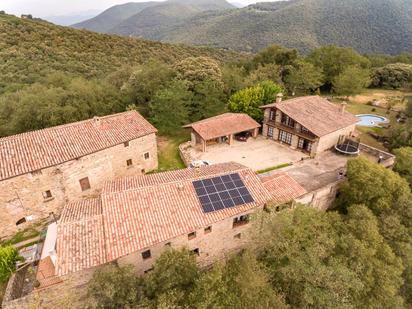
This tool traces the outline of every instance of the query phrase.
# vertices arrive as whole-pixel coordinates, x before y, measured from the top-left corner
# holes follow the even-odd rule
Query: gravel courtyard
[[[256,139],[250,138],[245,142],[235,141],[231,147],[227,144],[219,144],[207,146],[207,151],[203,153],[197,147],[196,149],[189,147],[186,151],[192,160],[206,160],[211,162],[212,164],[233,161],[240,163],[256,171],[276,166],[281,164],[297,162],[307,155],[299,151],[293,150],[286,146],[265,138],[263,136],[259,135]]]

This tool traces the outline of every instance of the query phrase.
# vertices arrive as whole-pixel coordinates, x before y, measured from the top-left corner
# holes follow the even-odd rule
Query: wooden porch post
[[[232,145],[233,143],[233,134],[230,134],[229,137],[229,145]]]
[[[252,133],[253,138],[256,138],[258,136],[259,128],[255,128],[253,131],[253,135]]]
[[[206,152],[206,139],[205,141],[202,137],[202,152]]]

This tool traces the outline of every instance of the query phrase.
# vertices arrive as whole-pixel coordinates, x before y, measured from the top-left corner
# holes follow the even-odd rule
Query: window
[[[233,228],[247,224],[249,221],[249,215],[242,215],[242,216],[234,218],[233,221]]]
[[[274,119],[275,121],[275,111],[272,109],[271,108],[269,115],[269,120],[273,121]]]
[[[127,163],[127,167],[131,167],[133,164],[132,159],[129,159],[125,162]]]
[[[281,119],[281,123],[287,126],[292,127],[294,128],[295,126],[295,121],[291,118],[285,114],[282,113]]]
[[[150,154],[151,153],[147,152],[145,153],[144,154],[144,159],[147,160],[150,158]]]
[[[312,143],[309,141],[303,138],[299,138],[298,143],[298,148],[304,150],[308,152],[310,152],[312,148]]]
[[[306,127],[302,126],[301,127],[301,132],[304,133],[310,133],[310,132]]]
[[[238,233],[234,235],[234,239],[241,239],[241,233]]]
[[[26,218],[24,217],[20,219],[16,222],[16,226],[22,224],[26,222]]]
[[[86,177],[79,180],[79,181],[81,188],[82,191],[85,191],[91,188],[90,183],[88,177]]]
[[[195,248],[197,249],[193,249],[191,252],[196,255],[199,256],[200,254],[199,248]]]
[[[125,142],[124,143],[124,147],[129,147],[129,141]]]
[[[303,138],[299,138],[298,143],[298,148],[303,149],[304,141],[304,139]]]
[[[196,238],[196,232],[192,232],[188,234],[188,240],[190,240]]]
[[[145,260],[151,258],[151,251],[149,250],[144,251],[142,252],[142,256],[143,260]]]
[[[269,125],[268,130],[268,134],[267,132],[268,137],[273,137],[273,130],[274,132],[273,127],[270,127]]]
[[[50,190],[45,191],[43,193],[43,197],[44,199],[48,199],[52,198],[52,194]]]
[[[292,134],[281,130],[279,130],[279,139],[280,141],[285,143],[291,145],[292,141]]]
[[[212,226],[207,226],[209,227],[204,228],[204,234],[207,234],[212,232]]]

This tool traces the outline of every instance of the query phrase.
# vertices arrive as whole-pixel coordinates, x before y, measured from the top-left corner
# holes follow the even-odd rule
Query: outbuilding
[[[209,118],[186,125],[184,128],[191,128],[191,144],[193,148],[200,143],[203,152],[205,152],[208,145],[219,143],[227,143],[231,146],[235,135],[243,133],[250,134],[253,138],[257,137],[261,125],[258,123],[248,115],[243,113],[225,113],[220,115]]]

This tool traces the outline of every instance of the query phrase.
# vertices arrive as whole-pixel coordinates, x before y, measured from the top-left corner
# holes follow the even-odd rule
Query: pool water
[[[381,116],[370,114],[363,114],[359,115],[355,115],[359,118],[359,122],[356,124],[360,126],[372,127],[379,126],[379,124],[386,123],[388,123],[389,122],[387,118]]]

